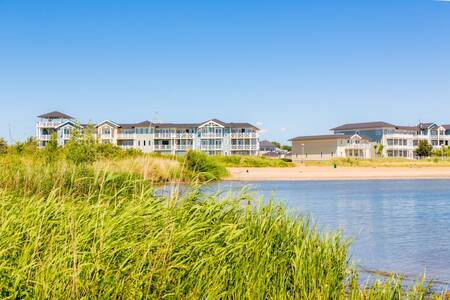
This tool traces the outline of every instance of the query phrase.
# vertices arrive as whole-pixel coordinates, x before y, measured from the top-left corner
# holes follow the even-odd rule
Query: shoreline
[[[396,180],[433,179],[450,179],[450,167],[339,167],[335,169],[327,166],[298,166],[290,168],[228,168],[230,175],[222,180],[227,181],[307,181],[330,180],[387,180],[391,179]]]

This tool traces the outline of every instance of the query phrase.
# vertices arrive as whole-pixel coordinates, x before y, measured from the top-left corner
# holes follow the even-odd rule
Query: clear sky
[[[212,118],[238,122],[243,121],[254,123],[262,128],[264,137],[284,141],[293,136],[322,133],[341,123],[380,120],[408,125],[422,121],[450,123],[450,2],[427,0],[320,1],[184,0],[119,1],[115,0],[53,0],[0,0],[0,135],[8,139],[19,140],[34,133],[35,116],[49,111],[58,110],[77,117],[81,122],[111,119],[117,122],[138,122],[144,120],[155,120],[171,122],[198,122]]]

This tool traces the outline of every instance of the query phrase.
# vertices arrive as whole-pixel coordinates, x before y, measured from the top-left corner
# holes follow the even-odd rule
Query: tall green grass
[[[212,159],[218,163],[226,167],[274,167],[278,168],[291,167],[295,165],[282,159],[277,159],[265,157],[249,156],[244,156],[235,155],[231,156],[213,156]]]
[[[252,198],[244,192],[238,195],[221,196],[202,194],[198,188],[184,195],[158,196],[147,181],[133,175],[94,171],[85,165],[58,162],[50,165],[28,165],[25,161],[2,160],[0,182],[0,298],[13,299],[92,299],[298,299],[414,299],[437,298],[423,281],[406,290],[398,278],[366,286],[359,286],[356,272],[349,263],[349,242],[338,233],[319,233],[306,218],[293,218],[281,205]]]

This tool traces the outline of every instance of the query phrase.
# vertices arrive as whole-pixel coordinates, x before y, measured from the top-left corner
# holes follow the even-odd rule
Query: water
[[[366,269],[402,273],[413,279],[424,273],[429,277],[450,283],[450,180],[365,180],[363,181],[334,181],[264,182],[223,182],[212,186],[211,190],[238,190],[247,185],[258,195],[263,195],[266,199],[272,196],[286,205],[292,213],[308,214],[322,230],[334,231],[338,229],[343,231],[346,236],[354,240],[351,250],[352,260],[362,268]]]

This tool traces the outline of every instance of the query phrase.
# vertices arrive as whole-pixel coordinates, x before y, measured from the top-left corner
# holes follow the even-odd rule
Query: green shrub
[[[187,169],[197,176],[198,180],[202,182],[217,180],[228,175],[226,168],[220,164],[215,160],[211,157],[204,153],[199,151],[189,151],[185,157],[184,162]]]
[[[0,154],[6,154],[8,151],[8,145],[4,139],[2,138],[0,138]]]

